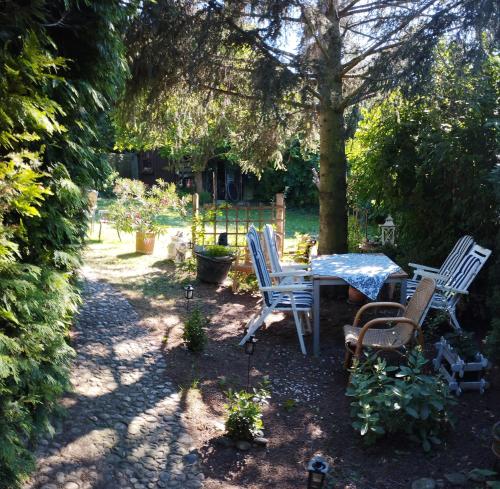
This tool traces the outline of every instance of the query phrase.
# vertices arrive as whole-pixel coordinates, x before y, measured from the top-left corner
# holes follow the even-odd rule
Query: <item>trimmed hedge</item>
[[[105,156],[107,149],[102,143],[102,128],[107,126],[106,113],[109,105],[120,92],[126,72],[120,30],[128,12],[116,1],[41,0],[30,2],[8,0],[0,5],[0,199],[0,488],[17,488],[33,467],[33,458],[28,448],[38,436],[51,430],[50,419],[58,408],[57,399],[69,386],[69,368],[73,352],[68,343],[67,334],[79,302],[75,276],[87,226],[87,206],[86,189],[99,187],[109,171]]]

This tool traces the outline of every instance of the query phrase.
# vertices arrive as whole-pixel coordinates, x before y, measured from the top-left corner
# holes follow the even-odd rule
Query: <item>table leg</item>
[[[314,356],[319,356],[320,350],[320,280],[313,280],[313,350]]]
[[[401,281],[400,292],[400,303],[404,305],[406,304],[407,287],[407,283],[406,279],[402,279]]]

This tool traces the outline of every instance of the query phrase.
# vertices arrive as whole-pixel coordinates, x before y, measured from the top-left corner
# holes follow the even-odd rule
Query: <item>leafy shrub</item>
[[[229,275],[233,282],[233,292],[238,293],[251,293],[259,291],[258,282],[255,273],[248,273],[234,270],[230,270]]]
[[[203,255],[212,258],[223,257],[230,257],[234,256],[236,252],[233,248],[227,246],[219,245],[210,245],[205,247],[201,250],[197,252]]]
[[[297,243],[297,248],[294,254],[294,261],[298,263],[308,263],[311,257],[311,253],[313,248],[317,243],[317,239],[309,234],[306,233],[304,234],[296,232],[294,236]]]
[[[254,196],[255,200],[268,201],[273,198],[276,193],[285,192],[287,204],[290,207],[302,208],[305,207],[318,207],[319,195],[318,190],[313,180],[313,169],[318,170],[319,162],[319,154],[306,150],[298,139],[291,142],[283,157],[283,169],[270,168],[266,168],[263,172],[260,179],[256,185]]]
[[[117,229],[124,232],[159,232],[164,226],[157,220],[160,214],[170,209],[178,210],[183,215],[188,201],[188,196],[179,197],[174,183],[167,183],[160,179],[149,189],[142,181],[123,178],[118,178],[115,183],[114,191],[117,197],[109,208],[111,218],[114,222]]]
[[[351,166],[350,187],[358,202],[371,203],[374,212],[393,215],[397,224],[397,242],[401,263],[415,262],[439,266],[460,236],[471,234],[480,245],[491,249],[499,231],[498,210],[498,196],[495,201],[495,182],[491,177],[497,161],[498,145],[497,113],[499,60],[498,56],[485,56],[481,64],[473,65],[459,45],[452,43],[438,47],[428,83],[419,86],[416,94],[406,95],[398,91],[363,112],[363,117],[349,150],[349,162]],[[475,300],[478,307],[468,308],[469,312],[480,315],[485,303],[484,297],[490,297],[498,280],[498,266],[496,273],[490,273],[488,285],[485,280],[498,252],[494,252],[484,270],[474,282],[469,300]],[[500,317],[495,309],[493,301],[489,304],[491,317]],[[496,302],[500,303],[498,292]]]
[[[407,366],[387,366],[386,361],[375,355],[367,355],[366,361],[355,365],[352,371],[351,383],[346,394],[354,399],[351,405],[351,417],[355,419],[352,425],[361,435],[368,444],[375,442],[378,438],[387,434],[405,434],[411,441],[420,443],[425,451],[429,451],[433,444],[439,444],[441,435],[450,424],[449,408],[455,401],[449,394],[446,384],[438,377],[424,374],[424,368],[427,362],[419,348],[409,353]]]
[[[348,221],[348,248],[349,252],[353,252],[354,253],[359,252],[359,247],[364,237],[362,229],[360,224],[358,220],[355,216],[349,216]]]
[[[228,417],[225,424],[227,435],[234,440],[241,440],[252,441],[264,427],[262,420],[262,406],[266,404],[271,395],[264,385],[257,389],[255,389],[251,392],[243,391],[235,392],[230,390],[226,393],[228,398],[228,404],[225,406],[228,412]]]
[[[202,314],[199,309],[195,309],[190,314],[184,325],[183,338],[189,350],[195,352],[202,352],[207,342],[207,336],[203,328],[207,325],[208,321]]]

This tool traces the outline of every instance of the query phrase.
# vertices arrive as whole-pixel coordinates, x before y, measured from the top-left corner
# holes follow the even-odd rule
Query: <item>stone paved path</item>
[[[43,440],[37,453],[38,469],[32,480],[26,485],[26,489],[129,489],[178,488],[195,489],[203,486],[203,475],[200,470],[196,453],[191,450],[192,439],[186,432],[182,419],[182,396],[167,379],[166,363],[160,350],[159,340],[137,324],[138,316],[127,300],[109,285],[95,281],[90,270],[85,270],[84,304],[81,309],[75,331],[75,347],[77,354],[71,375],[74,392],[65,396],[64,403],[68,408],[67,415],[53,440]]]

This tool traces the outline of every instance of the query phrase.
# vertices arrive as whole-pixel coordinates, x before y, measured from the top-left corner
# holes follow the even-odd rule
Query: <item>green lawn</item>
[[[317,210],[293,209],[286,209],[285,231],[286,235],[286,244],[287,248],[293,246],[295,241],[294,237],[296,233],[318,235],[319,229],[319,216]],[[159,216],[159,221],[164,225],[170,228],[183,228],[188,232],[191,225],[191,215],[182,216],[177,212],[172,211]],[[114,199],[99,198],[98,203],[98,208],[105,211]],[[255,219],[256,223],[259,219],[259,211],[250,211],[250,216]],[[224,232],[223,227],[218,226],[217,232]],[[245,217],[245,212],[240,212],[241,218]],[[234,219],[235,215],[230,213],[230,218]],[[263,213],[264,220],[269,214]],[[243,231],[243,227],[239,228]]]

